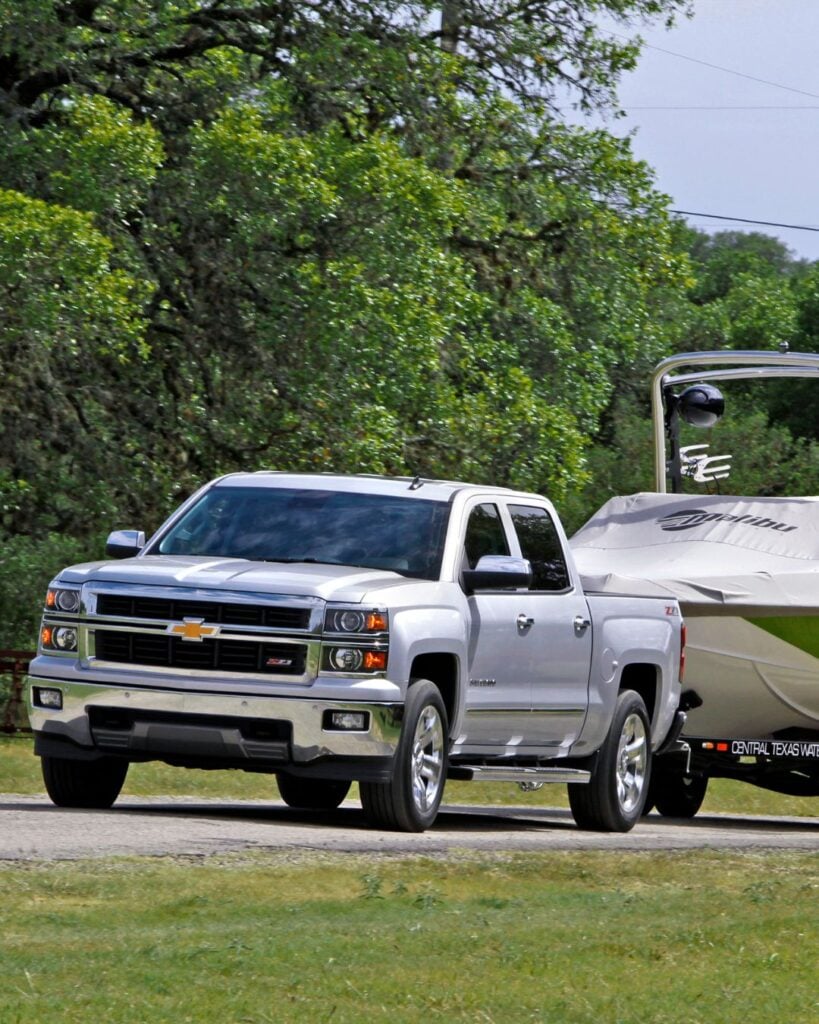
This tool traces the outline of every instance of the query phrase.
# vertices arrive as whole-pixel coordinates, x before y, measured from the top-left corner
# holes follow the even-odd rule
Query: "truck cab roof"
[[[257,487],[263,486],[297,488],[308,490],[328,490],[403,496],[425,500],[450,501],[459,493],[503,496],[520,495],[542,500],[541,496],[508,488],[455,481],[438,480],[420,477],[398,477],[370,474],[294,473],[282,471],[265,470],[253,472],[228,474],[213,482],[210,486]]]

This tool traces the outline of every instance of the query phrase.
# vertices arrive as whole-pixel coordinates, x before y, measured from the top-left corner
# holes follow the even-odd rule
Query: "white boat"
[[[709,776],[739,778],[781,792],[819,796],[819,497],[767,498],[711,493],[681,493],[696,487],[713,491],[730,475],[730,456],[708,456],[703,445],[679,447],[679,419],[712,426],[723,401],[711,382],[752,378],[819,377],[819,355],[793,353],[725,352],[685,354],[659,364],[653,383],[657,491],[610,499],[572,538],[571,544],[586,590],[610,593],[667,595],[679,599],[687,627],[684,709],[688,713],[679,744],[655,765],[655,802],[663,813],[691,815],[699,808]],[[694,404],[686,410],[687,394]]]
[[[669,595],[680,601],[687,629],[685,687],[695,692],[702,704],[689,709],[683,736],[772,739],[791,729],[819,731],[819,498],[778,499],[645,493],[612,499],[572,538],[571,545],[586,590],[610,593]]]

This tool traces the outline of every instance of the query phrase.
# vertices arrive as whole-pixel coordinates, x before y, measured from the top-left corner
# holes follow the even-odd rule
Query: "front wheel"
[[[642,698],[634,691],[626,690],[619,694],[613,719],[607,737],[597,755],[597,761],[588,784],[573,783],[568,786],[569,803],[576,823],[583,830],[628,832],[641,817],[647,799],[651,760],[650,727],[648,715]]]
[[[294,808],[314,810],[333,810],[340,806],[347,795],[351,785],[350,781],[299,777],[280,772],[277,776],[277,784],[281,797],[288,806]]]
[[[107,757],[87,761],[47,756],[42,756],[41,761],[42,774],[47,792],[53,803],[59,807],[94,809],[109,809],[117,798],[127,777],[128,761]]]
[[[436,818],[443,793],[447,770],[448,750],[446,710],[439,690],[432,682],[421,680],[411,684],[407,694],[401,735],[396,752],[390,781],[385,783],[360,783],[360,793],[363,810],[370,823],[380,828],[410,832],[420,832],[431,826]]]

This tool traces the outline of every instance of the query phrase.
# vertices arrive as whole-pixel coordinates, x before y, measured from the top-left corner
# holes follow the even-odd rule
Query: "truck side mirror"
[[[144,531],[128,530],[118,530],[109,534],[106,544],[106,556],[118,559],[132,557],[138,554],[145,545],[146,538]]]
[[[475,568],[464,570],[462,575],[464,588],[468,595],[480,590],[494,590],[530,588],[532,580],[532,570],[530,562],[526,559],[503,555],[485,555],[479,559]]]

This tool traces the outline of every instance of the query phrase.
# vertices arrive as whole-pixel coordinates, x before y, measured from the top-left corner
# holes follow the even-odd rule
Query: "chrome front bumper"
[[[38,752],[83,757],[111,754],[134,760],[162,760],[173,764],[236,767],[263,771],[289,767],[319,770],[329,766],[331,775],[343,774],[345,764],[352,778],[369,777],[368,763],[378,776],[389,769],[400,736],[403,705],[399,703],[316,700],[307,696],[295,698],[171,691],[141,687],[132,688],[29,676],[27,680],[28,709]],[[366,712],[367,728],[358,732],[327,728],[327,713],[335,711]],[[37,687],[61,690],[63,707],[58,710],[43,707],[34,696]],[[359,761],[364,771],[355,770]]]

